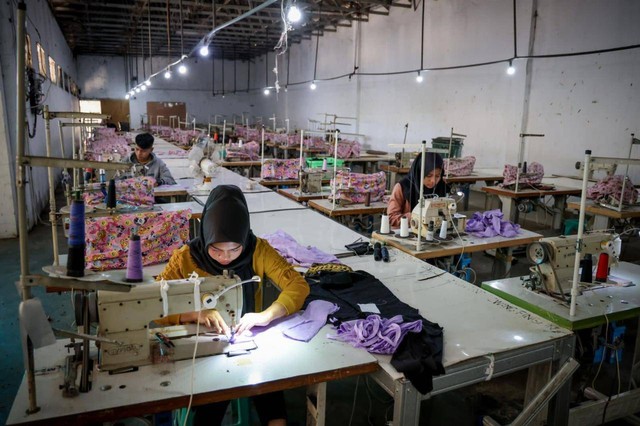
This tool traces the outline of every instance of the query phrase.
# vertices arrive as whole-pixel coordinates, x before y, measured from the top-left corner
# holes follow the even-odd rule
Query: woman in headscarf
[[[231,270],[243,280],[249,279],[255,275],[260,276],[262,282],[243,285],[243,314],[235,331],[239,335],[255,326],[266,326],[274,320],[298,311],[309,293],[309,286],[300,274],[264,240],[255,236],[250,228],[250,219],[245,197],[238,186],[222,185],[212,190],[204,207],[201,220],[199,236],[174,252],[161,275],[166,280],[188,278],[194,270],[201,276],[220,275],[226,270]],[[286,413],[283,392],[276,392],[252,397],[262,424],[271,426],[286,425]],[[221,423],[228,405],[227,401],[198,407],[194,419],[194,425],[206,424],[212,425]],[[229,326],[216,310],[203,310],[200,314],[200,323],[214,329],[219,333],[230,334]],[[263,304],[263,284],[267,277],[279,288],[280,293],[276,301],[264,310]],[[167,317],[162,324],[178,324],[195,322],[199,319],[197,311]]]
[[[420,153],[415,159],[412,164],[409,173],[398,183],[393,188],[387,209],[390,226],[395,228],[400,227],[401,218],[406,216],[409,220],[413,209],[418,203],[420,192],[420,180],[421,172],[422,154]],[[446,183],[442,180],[443,166],[443,158],[437,153],[427,152],[425,158],[424,178],[422,182],[424,187],[423,194],[425,196],[436,195],[442,197],[447,195]]]

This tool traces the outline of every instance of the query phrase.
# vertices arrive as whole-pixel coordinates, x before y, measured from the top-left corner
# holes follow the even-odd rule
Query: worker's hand
[[[239,322],[236,329],[236,334],[239,335],[255,326],[265,326],[269,324],[272,320],[271,316],[268,312],[264,311],[260,313],[248,313],[243,316]]]
[[[202,310],[199,317],[200,324],[213,329],[216,333],[228,335],[230,334],[230,329],[218,311],[214,309],[209,309],[207,310]],[[195,323],[198,319],[198,312],[181,313],[180,320],[181,323]]]

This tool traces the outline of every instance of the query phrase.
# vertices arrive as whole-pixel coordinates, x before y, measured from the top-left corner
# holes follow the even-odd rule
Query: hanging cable
[[[153,73],[152,56],[152,55],[151,32],[150,15],[150,2],[147,3],[147,4],[148,30],[148,46],[150,65],[150,77]]]
[[[167,52],[167,62],[170,63],[171,61],[170,57],[171,53],[171,47],[170,26],[170,0],[167,0],[166,9],[167,27],[166,25],[167,31],[167,43],[168,47]],[[168,69],[167,73],[170,73],[169,67]]]
[[[315,29],[317,30],[316,45],[315,57],[314,66],[314,70],[313,83],[315,83],[317,71],[318,55],[319,45],[319,41],[321,25],[321,20],[320,20],[323,1],[321,0],[319,4],[318,15],[319,28]]]
[[[233,47],[234,67],[234,91],[233,93],[235,94],[237,90],[237,59],[236,46],[234,43]]]
[[[513,57],[516,58],[518,57],[517,40],[517,23],[516,4],[516,0],[513,0],[513,38],[514,48]]]

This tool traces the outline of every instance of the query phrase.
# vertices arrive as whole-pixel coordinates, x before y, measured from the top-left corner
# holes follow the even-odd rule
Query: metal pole
[[[579,268],[581,257],[584,222],[585,221],[586,201],[588,178],[589,170],[591,167],[591,150],[586,150],[585,154],[583,176],[579,215],[579,219],[575,252],[575,257],[573,275],[571,294],[570,313],[571,317],[575,316],[576,304],[576,298],[578,295],[578,282]]]
[[[264,155],[265,135],[265,127],[263,123],[261,131],[261,178],[264,178],[263,174],[264,172]]]
[[[338,143],[338,139],[339,131],[335,129],[334,136],[334,160],[333,169],[334,193],[332,210],[336,209],[335,208],[336,202],[336,196],[337,190],[336,186],[337,182],[336,183],[337,175],[337,157]],[[351,178],[349,173],[349,179]]]
[[[50,209],[49,216],[51,224],[52,237],[54,261],[55,266],[59,266],[59,251],[57,233],[57,224],[55,192],[55,184],[53,172],[53,167],[47,167],[49,189],[49,193],[50,201],[49,199]],[[44,105],[45,132],[45,139],[46,153],[47,157],[52,157],[51,146],[50,121],[48,105]],[[59,127],[61,134],[62,132],[62,127]]]
[[[18,209],[18,231],[20,251],[20,265],[21,269],[20,286],[22,301],[26,301],[31,298],[30,287],[26,285],[26,278],[29,274],[29,262],[27,246],[27,222],[25,182],[26,177],[24,161],[25,147],[25,68],[25,24],[26,4],[22,1],[18,4],[17,11],[16,34],[16,122],[16,137],[17,155],[16,159],[17,171],[16,181]],[[29,405],[27,414],[35,413],[41,409],[37,406],[34,367],[34,360],[33,347],[30,339],[27,335],[27,346],[22,350],[27,352],[24,357],[28,391]]]
[[[416,247],[416,251],[420,251],[422,247],[421,241],[422,233],[421,235],[422,227],[422,217],[424,202],[424,183],[423,185],[425,168],[426,158],[426,140],[422,141],[421,154],[421,167],[419,187],[420,187],[419,198],[419,218],[417,238]]]

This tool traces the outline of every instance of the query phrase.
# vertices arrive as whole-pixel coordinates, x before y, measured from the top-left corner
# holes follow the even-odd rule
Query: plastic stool
[[[570,235],[577,234],[578,227],[579,221],[578,219],[565,219],[564,223],[564,227],[563,234],[566,235]]]

